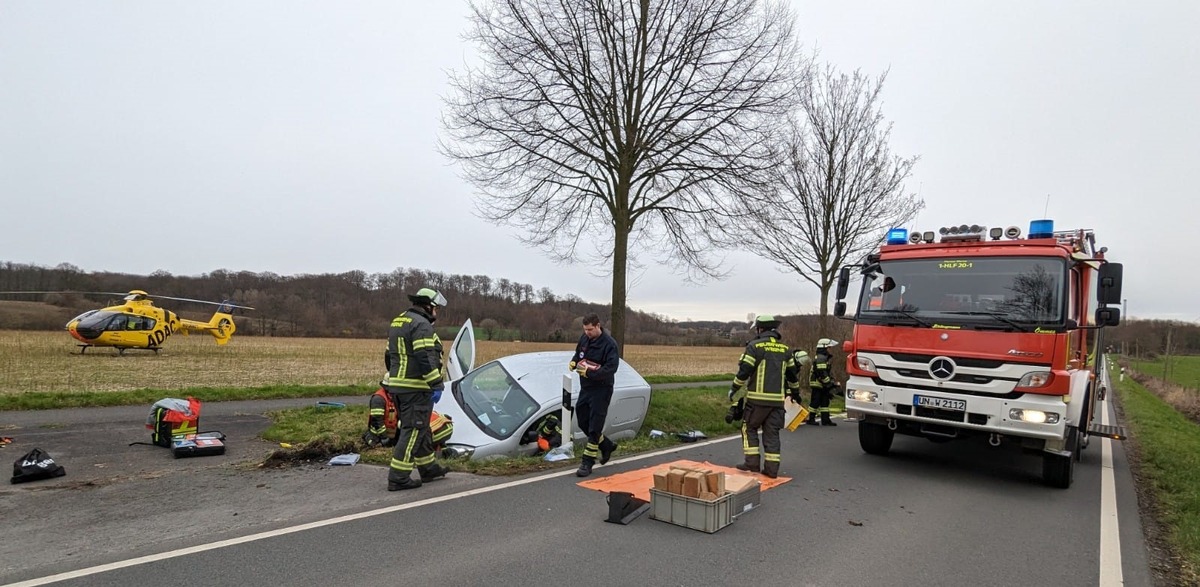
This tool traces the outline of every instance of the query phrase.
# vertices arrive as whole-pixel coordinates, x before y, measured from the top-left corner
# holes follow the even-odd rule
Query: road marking
[[[1114,473],[1112,459],[1112,439],[1103,438],[1102,443],[1101,523],[1100,548],[1099,583],[1100,587],[1117,586],[1123,585],[1123,577]],[[1109,425],[1109,398],[1106,397],[1104,409],[1102,411],[1102,424]],[[1107,385],[1107,395],[1110,397],[1116,391]],[[1107,383],[1111,383],[1107,371],[1102,374]]]
[[[307,530],[338,524],[483,494],[563,476],[574,475],[574,468],[533,477],[426,499],[289,527],[161,553],[134,558],[4,585],[0,587],[32,587],[79,578],[96,574],[222,548]],[[730,441],[741,437],[736,435],[699,442],[680,445],[656,451],[613,460],[609,466],[651,458],[680,451]]]

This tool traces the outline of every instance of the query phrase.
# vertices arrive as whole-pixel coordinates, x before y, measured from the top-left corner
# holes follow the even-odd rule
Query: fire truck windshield
[[[870,323],[928,326],[937,325],[954,325],[966,328],[1031,330],[1037,326],[1057,326],[1065,323],[1065,295],[1067,268],[1066,260],[1044,257],[965,257],[957,258],[885,260],[864,276],[857,320]]]

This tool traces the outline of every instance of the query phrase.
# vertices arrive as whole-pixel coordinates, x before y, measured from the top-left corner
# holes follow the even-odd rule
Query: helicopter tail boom
[[[183,319],[181,321],[181,326],[185,333],[192,331],[206,332],[210,334],[215,338],[218,345],[223,345],[228,342],[236,330],[236,326],[232,315],[218,311],[213,316],[208,323]]]

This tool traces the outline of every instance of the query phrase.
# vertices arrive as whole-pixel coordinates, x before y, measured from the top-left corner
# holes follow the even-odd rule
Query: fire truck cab
[[[1125,437],[1122,428],[1094,423],[1098,398],[1102,399],[1102,328],[1119,324],[1120,296],[1122,265],[1105,261],[1106,248],[1096,248],[1094,233],[1088,229],[1055,232],[1051,220],[1034,220],[1023,239],[1019,227],[991,228],[967,224],[921,233],[892,228],[885,243],[858,268],[862,280],[852,338],[844,343],[847,359],[846,409],[857,420],[860,445],[868,454],[884,455],[890,450],[895,434],[919,436],[938,441],[973,437],[986,439],[993,447],[1013,447],[1041,454],[1045,484],[1066,489],[1073,480],[1074,465],[1090,436]],[[834,314],[844,318],[851,268],[840,271]]]

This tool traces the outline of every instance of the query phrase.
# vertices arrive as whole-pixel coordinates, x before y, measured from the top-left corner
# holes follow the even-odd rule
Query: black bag
[[[65,468],[57,464],[49,454],[40,449],[36,448],[14,462],[13,475],[11,479],[12,484],[51,478],[65,475]]]

